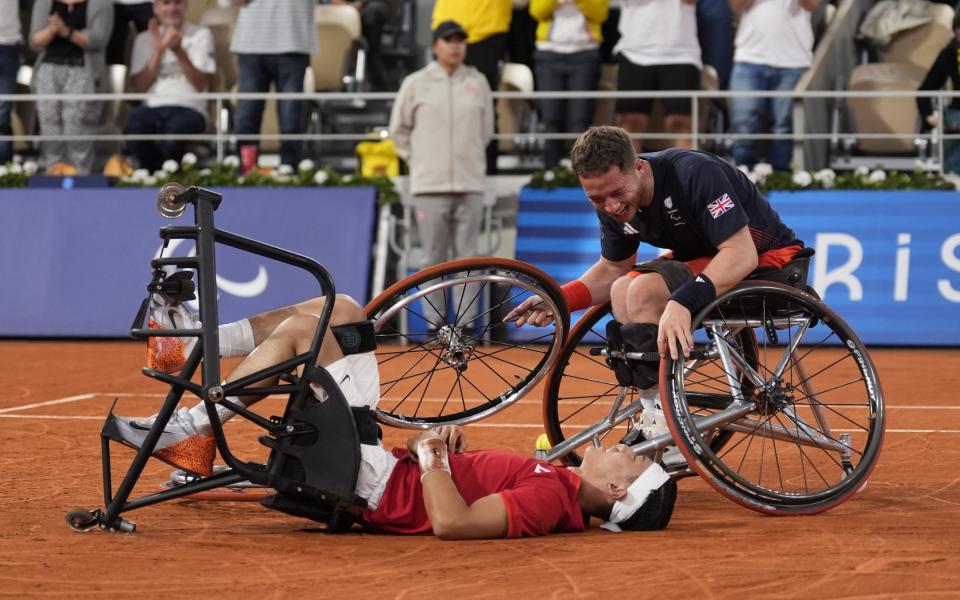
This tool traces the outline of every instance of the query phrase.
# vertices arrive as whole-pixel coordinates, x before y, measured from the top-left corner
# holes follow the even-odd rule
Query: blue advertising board
[[[806,244],[816,250],[810,273],[810,282],[827,304],[841,315],[867,344],[912,345],[960,345],[960,193],[935,191],[810,191],[772,193],[767,196],[784,221]],[[599,230],[595,213],[579,187],[549,191],[525,189],[521,192],[516,257],[548,272],[561,283],[580,276],[599,257]],[[642,244],[637,260],[656,257],[658,250]]]
[[[162,218],[155,209],[156,189],[0,189],[0,336],[126,336],[151,276],[149,261],[161,251],[160,226],[193,224],[192,208],[176,222]],[[323,264],[334,278],[336,292],[349,294],[362,303],[366,302],[376,215],[375,189],[374,188],[226,188],[218,191],[224,198],[214,217],[218,228],[308,256]],[[220,321],[224,323],[320,294],[316,280],[306,272],[228,247],[217,246],[217,274]],[[165,255],[188,255],[195,251],[192,240],[169,246]]]

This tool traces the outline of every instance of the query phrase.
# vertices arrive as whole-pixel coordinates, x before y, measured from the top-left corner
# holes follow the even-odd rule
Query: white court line
[[[103,420],[102,416],[77,416],[55,415],[26,415],[0,414],[0,419],[6,418],[11,419],[40,419],[63,420]],[[543,430],[543,424],[517,423],[473,423],[466,426],[472,428],[492,428],[515,429],[538,429]],[[885,433],[935,433],[960,434],[960,429],[905,429],[897,428],[895,429],[887,429]],[[839,433],[856,431],[855,430],[837,429],[835,432]]]
[[[35,408],[68,403],[89,399],[101,395],[97,393],[89,393],[74,396],[25,405],[0,409],[0,414],[15,412]]]

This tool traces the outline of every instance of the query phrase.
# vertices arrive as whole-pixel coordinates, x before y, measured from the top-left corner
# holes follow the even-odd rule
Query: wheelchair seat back
[[[807,283],[810,260],[816,251],[812,248],[805,247],[799,250],[790,261],[781,270],[774,267],[760,267],[747,277],[748,281],[761,280],[789,285],[807,292]]]

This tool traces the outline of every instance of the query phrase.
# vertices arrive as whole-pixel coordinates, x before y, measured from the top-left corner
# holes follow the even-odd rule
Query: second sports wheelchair
[[[875,369],[857,335],[805,286],[805,267],[793,286],[761,280],[744,283],[723,294],[693,317],[696,346],[687,360],[660,360],[660,392],[670,433],[649,440],[637,435],[642,407],[635,389],[618,385],[604,355],[618,352],[607,348],[602,325],[609,316],[609,306],[596,306],[581,317],[571,332],[562,292],[547,274],[521,262],[493,257],[454,261],[426,269],[391,286],[366,306],[376,337],[382,394],[375,418],[386,425],[416,429],[441,424],[467,424],[502,411],[543,382],[543,419],[552,449],[537,452],[539,458],[579,463],[578,449],[588,443],[629,441],[635,453],[659,457],[667,446],[676,445],[687,462],[667,469],[675,477],[698,474],[724,495],[752,509],[771,514],[809,514],[832,508],[863,487],[877,460],[884,433],[884,400]],[[135,336],[194,336],[200,339],[178,376],[145,369],[145,374],[171,386],[156,419],[116,491],[112,484],[110,441],[117,439],[109,415],[102,432],[104,509],[69,511],[66,522],[73,528],[133,531],[136,525],[120,516],[131,510],[224,487],[257,486],[274,491],[260,502],[269,508],[324,522],[331,533],[347,528],[365,504],[355,493],[361,442],[376,442],[369,416],[351,409],[326,369],[314,366],[335,302],[334,283],[324,268],[313,260],[215,228],[212,220],[221,196],[205,190],[169,184],[161,190],[158,208],[173,219],[193,204],[196,225],[161,228],[162,239],[195,239],[196,257],[163,257],[152,260],[154,275],[148,291],[191,295],[192,277],[166,275],[169,267],[196,271],[202,328],[186,330],[144,330],[142,308],[131,333]],[[309,352],[230,383],[223,383],[218,356],[215,245],[219,243],[301,268],[315,276],[326,300]],[[166,425],[185,392],[204,400],[224,468],[208,478],[181,478],[169,489],[131,500],[131,494]],[[266,464],[243,461],[231,453],[215,405],[224,405],[266,432],[259,440],[271,450]],[[533,295],[560,316],[547,327],[517,327],[503,320],[512,308]],[[267,418],[228,400],[228,396],[288,394],[284,415]],[[282,383],[264,388],[253,384],[279,375]],[[323,387],[328,399],[319,403],[309,386]],[[656,360],[660,357],[626,354],[628,360]],[[191,381],[199,369],[201,383]]]

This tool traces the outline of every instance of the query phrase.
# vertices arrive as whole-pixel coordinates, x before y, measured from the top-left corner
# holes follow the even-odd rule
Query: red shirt
[[[569,470],[546,462],[499,450],[482,450],[450,455],[449,459],[453,481],[468,506],[482,497],[498,493],[502,496],[508,515],[508,537],[538,536],[554,532],[577,532],[585,530],[589,522],[582,512],[577,499],[581,478]],[[373,511],[366,509],[361,520],[368,526],[381,531],[408,534],[432,533],[432,529],[425,507],[419,467],[408,455],[406,449],[397,448],[392,451],[400,460],[393,470],[377,509]]]

